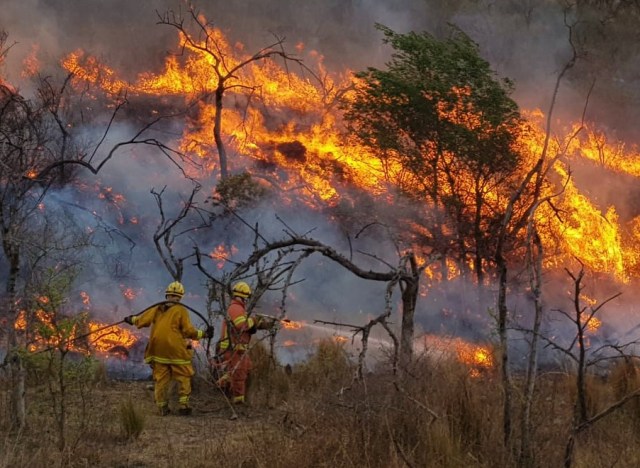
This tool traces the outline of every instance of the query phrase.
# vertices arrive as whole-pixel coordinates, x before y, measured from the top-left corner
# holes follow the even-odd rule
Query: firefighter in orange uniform
[[[232,289],[232,301],[227,310],[227,314],[222,324],[220,338],[217,345],[217,354],[222,356],[224,372],[218,383],[223,389],[229,389],[232,403],[238,405],[244,404],[246,400],[247,381],[252,365],[248,352],[251,337],[259,329],[268,328],[274,324],[267,323],[268,319],[248,317],[246,310],[246,301],[251,295],[251,288],[246,282],[237,282]]]
[[[167,399],[167,395],[170,383],[174,380],[178,382],[179,408],[177,412],[181,415],[190,415],[192,411],[189,402],[191,391],[191,378],[195,373],[192,363],[192,351],[187,348],[185,339],[193,339],[197,340],[211,337],[213,333],[213,327],[209,327],[205,330],[198,330],[192,325],[187,309],[179,304],[170,304],[164,303],[146,310],[140,314],[125,317],[125,322],[140,328],[151,326],[149,341],[145,350],[145,362],[151,366],[154,383],[154,398],[161,415],[166,415],[170,412]],[[185,291],[183,285],[176,281],[168,285],[165,292],[166,301],[179,302],[182,298]]]

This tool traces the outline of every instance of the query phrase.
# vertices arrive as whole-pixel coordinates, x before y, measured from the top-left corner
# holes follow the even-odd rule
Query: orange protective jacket
[[[221,354],[227,351],[247,351],[251,339],[251,335],[255,334],[257,322],[253,318],[247,316],[244,302],[234,297],[227,311],[227,316],[222,325],[220,338],[218,342],[218,353]]]
[[[145,363],[151,363],[156,362],[164,364],[181,365],[191,365],[192,354],[185,344],[185,338],[200,340],[204,335],[204,331],[196,329],[192,324],[186,308],[179,304],[161,304],[133,317],[133,324],[139,328],[151,326],[150,338],[145,351]]]

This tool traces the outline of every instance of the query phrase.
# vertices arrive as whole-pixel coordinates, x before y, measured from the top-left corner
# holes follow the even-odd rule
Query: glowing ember
[[[238,248],[233,245],[228,250],[224,244],[219,244],[209,255],[213,260],[218,260],[217,267],[220,269],[224,268],[225,263],[230,257],[238,252]]]
[[[14,326],[15,330],[25,330],[27,325],[26,315],[26,311],[22,310],[21,310],[18,315],[14,323]]]
[[[601,326],[602,324],[601,320],[595,317],[592,317],[587,323],[587,331],[590,333],[596,333]]]
[[[122,285],[121,284],[122,294],[126,300],[131,301],[135,299],[137,295],[134,289],[130,287],[126,287]]]
[[[91,305],[90,298],[89,294],[84,291],[82,291],[81,290],[80,295],[82,299],[82,303],[87,307],[90,307]]]

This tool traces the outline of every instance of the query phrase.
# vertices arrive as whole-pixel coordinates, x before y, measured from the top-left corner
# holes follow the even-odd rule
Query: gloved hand
[[[133,320],[135,316],[133,315],[129,315],[124,318],[124,322],[125,322],[130,325],[133,325]]]
[[[275,323],[275,319],[268,317],[260,316],[256,325],[256,328],[262,330],[268,330],[274,327]]]
[[[204,332],[203,338],[212,338],[214,334],[214,327],[212,326],[208,326]]]

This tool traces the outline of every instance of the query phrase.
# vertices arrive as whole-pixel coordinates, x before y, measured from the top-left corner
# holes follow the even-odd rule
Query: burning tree
[[[258,91],[259,85],[250,83],[247,71],[254,63],[279,57],[286,61],[301,62],[285,52],[283,47],[284,39],[278,37],[275,42],[263,48],[252,55],[240,58],[235,57],[221,32],[213,27],[209,22],[190,5],[188,17],[193,27],[193,33],[180,13],[169,11],[159,16],[159,24],[169,25],[177,29],[180,34],[182,53],[190,52],[200,57],[204,56],[210,67],[210,71],[194,77],[196,85],[194,90],[197,94],[195,100],[208,101],[212,94],[214,100],[213,135],[218,154],[221,180],[228,176],[228,159],[226,147],[222,131],[223,107],[223,101],[226,91],[232,89],[239,89],[246,93],[248,106],[253,94]]]
[[[510,99],[511,85],[508,80],[498,81],[486,61],[479,56],[477,46],[461,31],[455,29],[447,40],[441,41],[426,33],[399,34],[386,27],[378,25],[385,37],[383,41],[393,48],[392,59],[384,70],[372,68],[357,74],[355,90],[346,107],[346,114],[351,130],[362,144],[381,160],[387,169],[386,175],[410,200],[427,201],[425,219],[419,222],[424,231],[418,242],[444,258],[455,258],[462,272],[474,271],[478,285],[482,285],[485,271],[491,260],[493,233],[501,221],[505,196],[513,182],[513,176],[522,160],[517,143],[522,123],[516,103]]]

